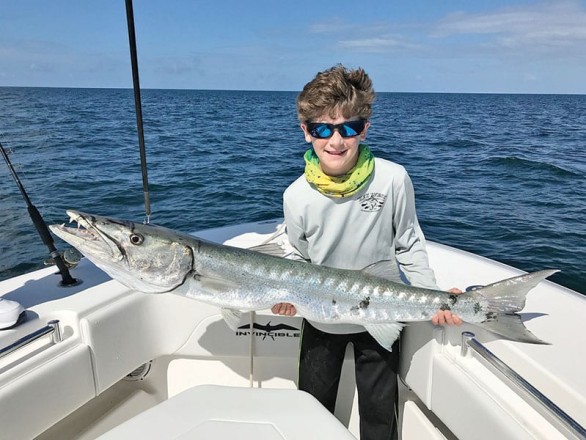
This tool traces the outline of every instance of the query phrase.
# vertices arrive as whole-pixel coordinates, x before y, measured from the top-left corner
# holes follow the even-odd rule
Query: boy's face
[[[359,144],[366,139],[366,134],[370,123],[367,122],[362,132],[355,136],[343,138],[337,129],[330,138],[322,139],[314,137],[309,133],[306,124],[300,124],[304,133],[306,141],[312,143],[314,150],[320,161],[320,167],[323,172],[330,176],[339,176],[345,174],[353,168],[357,162],[359,150]],[[340,124],[344,122],[360,120],[358,117],[346,118],[339,115],[334,120],[326,114],[316,120],[310,122],[316,122],[332,124]]]

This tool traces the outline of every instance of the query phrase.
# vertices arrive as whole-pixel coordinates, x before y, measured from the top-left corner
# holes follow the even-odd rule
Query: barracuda
[[[327,323],[350,323],[361,324],[388,350],[406,322],[430,320],[437,310],[448,309],[460,316],[464,321],[478,325],[512,340],[533,343],[544,343],[525,328],[517,312],[523,309],[527,292],[556,271],[546,270],[527,274],[494,283],[469,293],[456,296],[446,292],[413,287],[385,279],[390,271],[390,263],[385,261],[374,264],[360,271],[329,268],[267,254],[253,249],[244,249],[213,243],[162,227],[109,218],[68,210],[70,218],[78,223],[78,228],[69,228],[62,225],[52,225],[51,230],[58,236],[75,247],[97,266],[113,278],[130,288],[147,293],[173,293],[186,296],[220,307],[230,328],[237,328],[241,312],[266,309],[279,302],[288,302],[294,304],[299,314],[311,320]]]

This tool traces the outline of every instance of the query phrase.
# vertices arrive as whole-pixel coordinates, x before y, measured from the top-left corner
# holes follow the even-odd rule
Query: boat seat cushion
[[[311,395],[302,391],[287,389],[244,388],[212,385],[201,385],[189,389],[149,409],[102,435],[99,440],[124,440],[132,438],[149,439],[212,439],[216,440],[225,439],[252,440],[293,439],[306,440],[312,438],[344,440],[355,438],[344,426]]]

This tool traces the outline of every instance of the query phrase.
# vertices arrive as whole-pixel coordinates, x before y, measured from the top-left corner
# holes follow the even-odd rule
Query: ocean
[[[420,222],[427,239],[453,246],[529,271],[555,267],[562,271],[549,279],[586,295],[586,95],[553,95],[378,93],[367,141],[374,154],[404,165],[413,179]],[[168,90],[142,90],[143,116],[153,223],[188,232],[225,225],[282,217],[282,191],[304,171],[303,154],[307,147],[295,115],[295,92]],[[49,224],[67,222],[66,208],[139,221],[146,219],[132,89],[0,88],[0,141],[10,153],[10,158],[31,200]],[[0,280],[40,268],[48,253],[28,216],[26,206],[6,166],[0,162]],[[56,238],[56,247],[65,249],[65,244]]]

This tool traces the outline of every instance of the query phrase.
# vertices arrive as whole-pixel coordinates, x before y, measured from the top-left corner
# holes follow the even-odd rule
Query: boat
[[[237,330],[229,329],[217,308],[175,294],[148,294],[131,289],[112,279],[84,257],[69,269],[73,282],[63,282],[63,269],[52,266],[0,281],[0,439],[202,439],[332,439],[359,438],[357,399],[351,351],[347,351],[335,414],[330,414],[310,395],[296,389],[297,357],[302,318],[273,315],[269,309],[248,313]],[[586,297],[546,280],[530,292],[521,316],[527,328],[550,345],[535,345],[505,340],[475,326],[442,327],[426,322],[412,323],[402,331],[398,426],[401,439],[586,439],[586,330]],[[428,241],[429,258],[440,288],[458,287],[468,290],[523,273],[518,269],[445,245]],[[269,241],[287,247],[282,219],[234,225],[193,232],[197,237],[246,249]]]
[[[0,297],[20,303],[26,310],[24,321],[0,332],[0,423],[3,439],[120,439],[135,435],[144,438],[267,438],[302,438],[320,431],[319,438],[358,438],[358,413],[351,352],[346,355],[335,418],[304,392],[296,390],[296,367],[301,318],[274,315],[268,310],[251,313],[236,331],[229,330],[217,308],[175,294],[147,294],[124,287],[84,258],[70,272],[79,283],[65,288],[52,266],[0,282]],[[586,375],[582,374],[586,353],[584,325],[586,298],[578,293],[545,280],[530,292],[522,316],[528,328],[551,345],[534,345],[504,340],[475,326],[439,327],[428,322],[414,323],[404,329],[401,344],[399,425],[402,439],[526,439],[586,438]],[[471,288],[523,273],[515,268],[432,241],[428,245],[430,261],[441,287],[459,286]],[[197,231],[197,236],[220,243],[247,248],[272,240],[282,245],[286,239],[280,219]]]

